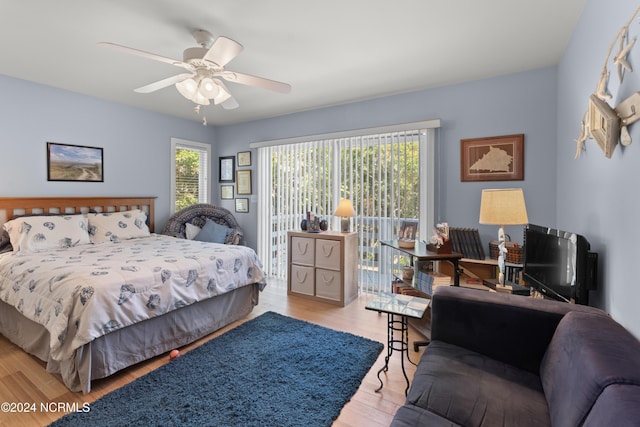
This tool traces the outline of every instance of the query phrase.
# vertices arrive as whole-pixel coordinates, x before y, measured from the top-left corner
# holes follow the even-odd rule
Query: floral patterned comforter
[[[77,348],[107,333],[252,283],[259,283],[261,291],[266,284],[262,266],[255,252],[249,247],[193,241],[153,234],[148,237],[95,245],[90,244],[38,253],[0,253],[0,299],[13,306],[26,317],[44,326],[50,333],[50,355],[55,361],[69,358]]]

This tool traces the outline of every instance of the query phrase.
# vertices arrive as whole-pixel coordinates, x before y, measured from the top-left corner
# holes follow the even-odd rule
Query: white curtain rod
[[[378,134],[384,134],[396,132],[400,132],[414,130],[440,128],[440,119],[433,119],[424,121],[414,122],[363,129],[358,129],[343,131],[287,138],[252,143],[248,146],[251,148],[258,148],[299,143],[322,140],[346,138],[351,137]]]

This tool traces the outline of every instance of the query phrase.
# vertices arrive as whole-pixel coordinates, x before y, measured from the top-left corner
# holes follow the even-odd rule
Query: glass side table
[[[405,395],[407,395],[410,383],[405,368],[404,362],[405,356],[409,362],[415,365],[409,357],[408,319],[413,318],[420,319],[424,316],[425,312],[431,301],[427,299],[413,296],[389,293],[381,293],[369,302],[365,309],[387,314],[387,353],[384,366],[378,371],[377,376],[381,386],[374,391],[378,392],[383,388],[383,382],[379,374],[388,371],[388,361],[395,350],[401,352],[401,361],[402,371],[407,384],[405,391]]]

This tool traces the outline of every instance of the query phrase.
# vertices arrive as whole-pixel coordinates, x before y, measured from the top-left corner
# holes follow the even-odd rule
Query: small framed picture
[[[103,182],[103,149],[98,147],[81,146],[48,142],[47,145],[47,181]]]
[[[235,210],[236,212],[245,213],[249,212],[249,207],[248,203],[249,199],[247,198],[239,198],[235,199]]]
[[[221,185],[221,189],[220,193],[221,195],[221,199],[228,200],[233,199],[234,197],[234,186],[232,185]]]
[[[252,194],[252,174],[250,169],[246,170],[240,170],[236,171],[236,183],[237,187],[236,192],[239,195],[248,195]]]
[[[237,155],[237,163],[238,167],[242,167],[251,166],[251,151],[246,151],[242,152],[238,152]]]
[[[402,221],[399,229],[398,236],[399,239],[410,240],[415,240],[418,223],[417,221]]]
[[[219,182],[235,182],[235,156],[228,156],[226,157],[219,157]]]

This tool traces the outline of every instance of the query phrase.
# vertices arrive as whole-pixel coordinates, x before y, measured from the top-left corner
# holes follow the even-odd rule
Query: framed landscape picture
[[[461,181],[491,181],[524,180],[524,134],[510,135],[470,139],[462,139],[460,147],[461,153]]]
[[[90,182],[104,182],[103,169],[103,148],[85,146],[81,146],[48,142],[47,145],[47,181],[67,181]]]

